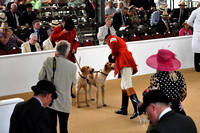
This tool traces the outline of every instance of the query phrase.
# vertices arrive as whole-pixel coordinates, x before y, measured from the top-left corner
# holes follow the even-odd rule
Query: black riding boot
[[[128,114],[127,110],[128,106],[128,100],[129,100],[127,95],[126,92],[122,92],[122,102],[121,109],[120,109],[114,112],[117,114],[127,115]]]
[[[134,112],[132,116],[129,118],[132,119],[138,116],[139,115],[140,115],[138,107],[138,101],[139,101],[136,94],[134,94],[130,96],[130,98],[134,108]]]

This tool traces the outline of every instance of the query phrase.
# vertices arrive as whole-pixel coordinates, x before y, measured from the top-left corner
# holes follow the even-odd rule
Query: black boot
[[[134,112],[132,116],[129,118],[132,119],[138,116],[139,115],[140,115],[139,111],[138,106],[139,101],[136,94],[134,94],[130,96],[130,98],[134,108]]]
[[[122,92],[122,104],[121,109],[120,109],[114,112],[117,114],[127,115],[128,114],[127,110],[128,106],[128,97],[126,93],[127,92]]]

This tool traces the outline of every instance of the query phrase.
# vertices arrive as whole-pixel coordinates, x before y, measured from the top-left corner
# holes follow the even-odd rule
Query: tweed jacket
[[[33,97],[29,100],[25,102],[18,103],[15,107],[15,108],[11,116],[10,123],[10,128],[9,133],[52,133],[50,127],[50,123],[49,114],[46,110],[46,109],[42,107],[40,103],[37,99]]]
[[[56,69],[53,83],[55,84],[56,88],[56,93],[58,94],[58,98],[54,100],[53,105],[49,108],[51,108],[58,111],[66,113],[70,113],[71,111],[72,102],[71,91],[71,86],[76,84],[76,72],[77,68],[75,64],[65,58],[61,57],[56,57]],[[39,74],[39,80],[41,80],[45,79],[51,81],[51,79],[53,76],[53,59],[52,57],[48,57],[45,61],[43,65]]]
[[[182,115],[177,113],[173,111],[171,111],[167,113],[163,116],[161,118],[158,123],[150,132],[151,133],[197,133],[197,131],[194,121],[188,116]]]
[[[31,48],[28,40],[27,42],[25,42],[21,45],[22,53],[26,53],[31,52]],[[41,51],[41,49],[39,43],[35,43],[36,52],[37,51]]]
[[[119,37],[111,35],[110,35],[107,40],[107,42],[111,50],[111,53],[114,57],[115,55],[115,68],[114,75],[116,76],[119,71],[124,67],[132,67],[133,71],[132,75],[133,74],[134,74],[138,71],[137,68],[137,64],[136,64],[134,59],[133,58],[132,53],[129,51],[128,50],[127,46],[124,40]],[[120,77],[120,74],[117,76]]]
[[[108,33],[108,27],[105,25],[101,27],[99,27],[99,31],[97,35],[98,41],[99,39],[99,44],[102,45],[104,44],[104,41],[105,37]],[[112,27],[110,27],[111,34],[115,34],[115,29]]]

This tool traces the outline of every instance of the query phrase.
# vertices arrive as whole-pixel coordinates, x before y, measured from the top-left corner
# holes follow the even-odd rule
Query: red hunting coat
[[[68,59],[73,62],[75,63],[76,62],[75,58],[72,53],[72,49],[74,49],[76,52],[79,45],[78,39],[77,36],[75,27],[71,32],[70,30],[67,34],[63,34],[63,28],[60,24],[59,26],[55,27],[53,30],[51,37],[51,41],[54,42],[59,42],[61,40],[65,40],[69,42],[71,47],[70,48],[69,54],[68,55]],[[55,53],[55,56],[57,56],[57,53]]]
[[[133,58],[132,54],[129,50],[128,52],[127,46],[124,40],[119,37],[111,35],[110,35],[107,40],[107,42],[111,50],[111,54],[115,56],[115,67],[114,76],[116,76],[119,71],[124,67],[131,67],[133,68],[133,72],[132,75],[136,73],[138,71],[137,68],[137,64],[136,64],[134,59]],[[120,73],[119,76],[120,78]]]

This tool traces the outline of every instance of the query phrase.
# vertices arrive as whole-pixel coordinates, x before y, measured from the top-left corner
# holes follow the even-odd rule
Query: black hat
[[[56,91],[56,88],[54,84],[47,80],[40,80],[37,84],[37,85],[31,87],[31,89],[32,89],[34,93],[39,93],[43,91],[46,91],[52,94],[53,95],[53,99],[56,99],[57,97],[57,95],[55,91]]]
[[[112,59],[112,55],[110,54],[108,57],[109,62],[111,63],[115,63],[115,61],[116,60]]]
[[[149,103],[154,103],[159,102],[164,103],[168,103],[170,102],[166,95],[165,95],[163,91],[159,90],[152,90],[148,92],[144,95],[143,100],[143,104],[139,107],[141,108],[139,108],[141,112],[145,112],[146,107],[149,105],[151,104]]]
[[[68,21],[65,22],[65,24],[64,28],[69,31],[71,31],[75,28],[73,20],[70,18],[66,20]]]
[[[31,3],[27,3],[26,6],[26,8],[33,7]]]

